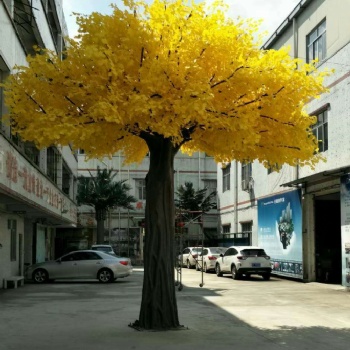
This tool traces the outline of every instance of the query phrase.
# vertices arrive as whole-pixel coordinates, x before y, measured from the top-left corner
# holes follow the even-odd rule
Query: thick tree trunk
[[[97,224],[97,228],[96,243],[99,244],[103,244],[104,242],[104,222],[106,218],[106,210],[104,209],[96,209],[95,208],[96,212],[95,216]]]
[[[96,243],[99,244],[103,244],[104,242],[104,220],[99,219],[101,220],[97,220],[97,228]]]
[[[145,229],[144,264],[144,276],[141,307],[140,311],[139,320],[135,322],[138,327],[149,330],[164,330],[180,328],[175,291],[175,287],[174,234],[174,184],[173,179],[174,159],[177,149],[173,146],[169,140],[159,136],[157,136],[147,141],[150,153],[150,166],[146,181],[146,187],[147,191],[146,200]]]

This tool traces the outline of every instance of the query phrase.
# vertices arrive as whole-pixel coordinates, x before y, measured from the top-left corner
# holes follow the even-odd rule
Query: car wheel
[[[191,269],[192,267],[189,260],[187,260],[186,265],[188,269]]]
[[[263,275],[263,279],[267,281],[270,280],[271,275],[268,273]]]
[[[240,275],[237,271],[237,269],[235,265],[233,265],[231,269],[232,277],[234,280],[238,280],[240,277]]]
[[[112,282],[114,279],[114,277],[112,271],[108,269],[103,269],[99,271],[98,274],[97,279],[98,277],[99,282],[104,283]]]
[[[38,269],[33,272],[32,277],[35,283],[44,283],[48,281],[49,280],[49,276],[47,271],[43,269]]]
[[[216,271],[216,275],[219,277],[222,277],[223,275],[221,271],[220,266],[219,264],[216,264],[215,271]]]

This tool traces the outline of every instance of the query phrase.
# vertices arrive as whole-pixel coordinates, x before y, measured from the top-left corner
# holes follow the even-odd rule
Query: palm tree
[[[97,244],[104,243],[104,223],[108,210],[113,207],[120,207],[126,209],[133,209],[132,204],[137,201],[134,197],[129,195],[128,192],[131,188],[126,182],[125,180],[115,182],[113,180],[117,173],[112,174],[113,170],[101,169],[97,167],[97,177],[79,177],[78,181],[77,202],[79,206],[83,204],[91,206],[95,208],[95,216],[97,223]]]
[[[197,192],[193,187],[193,183],[189,182],[185,182],[185,185],[179,186],[176,193],[178,197],[175,201],[175,205],[179,208],[187,211],[198,212],[207,212],[217,206],[216,197],[217,193],[215,190],[207,195],[207,188],[197,190]]]
[[[197,190],[197,192],[193,187],[193,183],[189,182],[185,182],[185,185],[178,186],[177,192],[175,192],[178,197],[175,201],[175,206],[180,209],[181,215],[180,220],[183,220],[183,216],[188,220],[193,220],[197,219],[198,222],[202,223],[202,214],[208,211],[217,207],[217,203],[216,198],[217,193],[215,190],[207,195],[207,188]]]

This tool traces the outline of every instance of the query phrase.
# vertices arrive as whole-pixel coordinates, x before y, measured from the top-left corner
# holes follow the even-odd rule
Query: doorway
[[[342,269],[341,264],[341,225],[340,192],[323,196],[315,197],[315,239],[316,271],[316,281],[322,283],[337,284],[341,284]]]

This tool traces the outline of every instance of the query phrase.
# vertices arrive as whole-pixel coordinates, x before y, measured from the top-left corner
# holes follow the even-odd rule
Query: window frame
[[[222,169],[222,192],[225,192],[230,190],[230,185],[231,167],[231,162],[224,167]]]
[[[146,200],[146,183],[145,179],[137,178],[138,179],[133,179],[135,180],[135,184],[136,196],[139,200]]]
[[[239,223],[241,224],[241,231],[243,234],[246,233],[250,233],[250,234],[252,233],[253,221],[247,221]]]
[[[252,177],[252,163],[251,161],[241,162],[241,187],[243,191],[247,191],[249,188],[249,182],[251,181]]]
[[[8,219],[8,228],[10,235],[10,260],[13,261],[17,261],[17,221],[13,219]]]
[[[327,151],[329,148],[329,144],[328,139],[329,141],[328,133],[329,135],[328,128],[328,118],[329,104],[328,104],[322,108],[319,109],[311,114],[309,114],[317,118],[317,122],[311,126],[312,132],[315,137],[316,137],[318,144],[318,153],[322,153]],[[322,116],[322,121],[320,121],[320,116]]]
[[[327,52],[327,48],[326,35],[327,31],[326,26],[326,18],[324,18],[306,37],[306,47],[307,59],[307,63],[309,63],[313,60],[318,59],[320,63],[321,62],[326,59]],[[312,57],[310,57],[310,52],[312,47]],[[321,42],[321,50],[319,50],[319,45]],[[315,34],[315,38],[311,37]],[[317,44],[317,50],[315,47]],[[318,31],[322,30],[322,32]]]

